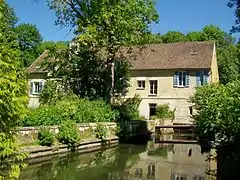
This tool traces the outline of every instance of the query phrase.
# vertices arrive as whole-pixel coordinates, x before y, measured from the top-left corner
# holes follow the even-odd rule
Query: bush
[[[59,132],[57,136],[58,139],[60,143],[62,143],[68,145],[68,148],[74,151],[77,144],[80,140],[80,136],[79,131],[76,124],[72,121],[68,120],[68,121],[62,123],[59,128]]]
[[[100,122],[111,122],[115,120],[116,112],[112,111],[111,107],[101,100],[90,101],[86,99],[66,98],[64,100],[56,102],[56,104],[43,105],[36,109],[32,110],[31,111],[25,118],[23,122],[24,127],[25,126],[38,126],[45,125],[43,126],[52,125],[59,125],[63,122],[70,120],[77,123]]]
[[[44,87],[41,93],[40,92],[39,100],[40,104],[54,104],[58,101],[62,99],[64,95],[60,89],[60,84],[56,81],[48,80],[44,85]]]
[[[103,140],[105,140],[107,136],[107,128],[104,126],[99,124],[99,126],[98,124],[95,130],[96,136],[96,138]]]
[[[236,81],[236,82],[225,85],[217,84],[213,84],[197,88],[195,94],[190,99],[193,104],[194,102],[194,109],[196,110],[196,114],[193,116],[194,122],[197,126],[197,135],[201,138],[207,139],[214,142],[215,145],[218,146],[224,144],[231,143],[240,142],[240,97],[240,81]]]
[[[117,99],[113,105],[112,106],[113,109],[118,112],[118,114],[117,121],[121,122],[122,121],[126,121],[133,120],[142,119],[139,114],[139,110],[138,110],[141,100],[141,98],[137,95],[136,95],[132,98],[128,98],[127,100]]]
[[[169,119],[173,120],[174,118],[175,109],[174,111],[172,111],[170,110],[168,105],[166,104],[161,104],[163,105],[158,105],[156,108],[156,114],[157,118],[164,119]]]
[[[40,129],[38,133],[38,143],[42,146],[49,146],[49,147],[53,145],[54,141],[54,134],[50,132],[50,130],[45,127],[44,127],[40,128]]]

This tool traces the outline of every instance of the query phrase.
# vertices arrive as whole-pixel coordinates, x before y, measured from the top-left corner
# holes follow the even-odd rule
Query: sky
[[[163,34],[169,31],[179,31],[185,33],[192,31],[196,31],[201,30],[205,26],[211,24],[218,26],[225,31],[228,32],[234,24],[235,18],[233,13],[233,9],[228,8],[226,4],[227,4],[228,0],[156,0],[156,8],[160,17],[159,23],[152,25],[152,31],[155,33],[159,33]],[[74,36],[69,28],[61,28],[54,24],[55,18],[54,12],[49,10],[45,0],[7,0],[8,4],[15,9],[16,14],[19,19],[19,23],[31,23],[36,25],[42,35],[44,40],[49,41],[57,41],[61,40],[64,41],[71,40]]]

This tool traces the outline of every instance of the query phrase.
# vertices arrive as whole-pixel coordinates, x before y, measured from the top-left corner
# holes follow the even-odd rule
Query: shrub
[[[58,139],[60,143],[62,143],[68,145],[68,148],[74,151],[77,144],[80,140],[80,136],[79,131],[76,124],[72,121],[68,120],[68,121],[62,123],[59,128],[59,132],[57,136]]]
[[[168,105],[166,104],[160,104],[162,105],[158,105],[156,108],[156,114],[157,118],[164,119],[172,119],[173,121],[174,117],[175,110],[172,111],[170,110]]]
[[[38,143],[42,146],[52,146],[54,142],[54,134],[50,132],[50,130],[45,127],[44,127],[40,128],[40,129],[38,133]]]
[[[118,113],[117,121],[127,121],[132,120],[141,119],[139,114],[139,110],[138,110],[141,100],[141,98],[137,95],[136,95],[132,98],[128,98],[127,100],[117,99],[115,102],[112,106],[113,109],[119,112]]]
[[[105,140],[107,136],[107,128],[105,126],[98,124],[95,130],[96,136],[96,138],[103,140]]]
[[[31,111],[25,118],[23,122],[24,127],[25,126],[38,126],[45,125],[43,126],[50,125],[59,125],[63,122],[69,120],[71,120],[77,123],[100,122],[111,122],[115,120],[116,112],[113,111],[110,106],[105,103],[104,101],[100,100],[91,101],[86,99],[81,99],[75,98],[67,97],[60,101],[56,102],[54,106],[53,104],[43,105],[36,109],[32,110]]]

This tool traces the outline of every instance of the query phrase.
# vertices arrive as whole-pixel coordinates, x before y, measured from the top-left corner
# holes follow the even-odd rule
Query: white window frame
[[[149,80],[149,95],[154,96],[158,95],[157,94],[158,88],[158,80]],[[156,82],[155,86],[153,83],[153,90],[152,88],[153,92],[152,94],[151,92],[151,82]],[[155,87],[156,87],[156,88],[155,89]],[[156,92],[155,93],[155,91],[156,91]]]
[[[137,89],[141,89],[141,90],[145,89],[146,84],[145,80],[137,80]]]
[[[178,71],[178,85],[176,86],[181,87],[186,87],[186,81],[187,75],[187,71]],[[180,84],[180,73],[182,76],[182,81],[181,79],[182,85],[180,85]],[[185,79],[185,85],[183,84],[184,82]],[[185,77],[184,75],[185,72]]]
[[[44,81],[42,80],[31,80],[30,83],[30,94],[33,95],[39,95],[41,92],[44,86]],[[36,89],[36,83],[39,83],[39,86],[41,82],[42,83],[42,87],[40,89],[38,88],[39,89],[37,93]],[[32,87],[31,84],[31,83],[33,83]]]

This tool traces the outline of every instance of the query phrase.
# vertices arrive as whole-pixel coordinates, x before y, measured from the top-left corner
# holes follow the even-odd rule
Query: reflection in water
[[[116,180],[114,179],[129,180],[135,179],[142,180],[202,180],[206,179],[205,171],[208,167],[208,164],[205,160],[205,155],[201,154],[201,150],[200,146],[192,144],[154,144],[153,142],[149,142],[147,146],[136,145],[121,145],[117,148],[103,151],[86,154],[70,154],[62,158],[58,157],[47,161],[42,161],[41,163],[28,165],[30,166],[22,172],[20,179],[25,180],[46,180],[50,179],[63,180],[85,179],[90,180]],[[188,157],[188,150],[192,148],[192,155]]]

